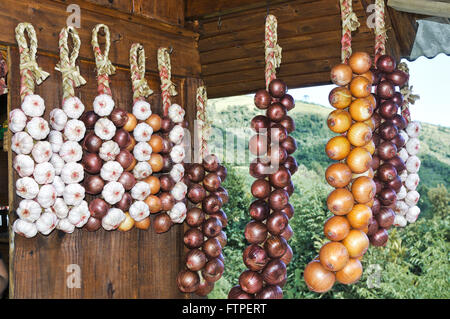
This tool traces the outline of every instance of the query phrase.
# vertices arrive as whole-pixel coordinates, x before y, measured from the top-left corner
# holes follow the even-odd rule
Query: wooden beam
[[[450,3],[443,2],[439,1],[429,0],[426,1],[422,0],[388,0],[388,5],[396,10],[406,12],[419,14],[433,16],[441,17],[450,18]]]

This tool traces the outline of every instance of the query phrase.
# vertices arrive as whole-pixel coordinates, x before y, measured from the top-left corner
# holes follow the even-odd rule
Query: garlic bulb
[[[109,116],[111,113],[115,105],[115,103],[111,96],[107,94],[101,94],[96,97],[94,101],[93,106],[94,112],[100,116]]]
[[[130,206],[129,211],[130,216],[136,221],[141,221],[150,215],[149,207],[148,206],[145,202],[141,201],[136,201]]]
[[[55,174],[58,175],[60,175],[63,168],[65,164],[64,160],[57,154],[55,153],[53,153],[52,158],[51,156],[50,162],[53,166],[55,170]]]
[[[399,176],[402,182],[405,182],[408,175],[408,174],[407,170],[403,170],[401,174]]]
[[[26,125],[27,121],[27,117],[24,112],[20,109],[13,109],[9,114],[9,119],[8,126],[10,130],[14,133],[21,131],[23,131]]]
[[[406,197],[407,191],[406,187],[403,184],[397,193],[397,199],[400,200],[404,199]]]
[[[405,185],[408,190],[415,190],[417,187],[420,180],[420,178],[418,174],[414,173],[410,174],[409,174],[405,181]]]
[[[75,228],[75,226],[71,223],[70,222],[67,218],[63,218],[65,219],[60,219],[56,227],[57,229],[70,234],[74,232]]]
[[[75,206],[69,211],[68,216],[68,221],[74,225],[75,227],[80,228],[84,226],[87,222],[90,216],[88,205],[86,201],[82,201],[80,205]]]
[[[118,228],[121,223],[125,220],[126,216],[123,211],[117,208],[110,208],[105,216],[103,217],[102,222],[102,227],[106,230],[113,230]]]
[[[27,116],[34,117],[39,117],[43,115],[45,110],[45,104],[43,98],[36,94],[31,94],[26,96],[25,97],[21,106],[22,110]]]
[[[132,111],[133,115],[139,120],[145,121],[146,120],[152,115],[151,106],[148,102],[141,100],[139,100],[134,103]]]
[[[39,204],[44,208],[49,208],[54,205],[55,201],[56,201],[57,195],[56,190],[53,185],[49,184],[46,184],[41,187],[38,194],[36,199]]]
[[[33,147],[33,148],[31,153],[36,163],[40,163],[47,162],[52,158],[53,153],[51,145],[48,141],[38,141]]]
[[[37,228],[35,224],[33,223],[28,222],[21,219],[17,219],[14,223],[13,226],[13,230],[14,232],[27,238],[31,238],[35,236],[37,233]]]
[[[63,199],[61,198],[57,198],[55,201],[54,205],[51,207],[51,211],[59,218],[62,219],[67,217],[69,212],[69,209],[67,205]]]
[[[48,235],[49,234],[55,229],[58,222],[58,219],[56,215],[52,213],[48,212],[44,212],[36,222],[36,226],[38,230],[38,231],[44,235]]]
[[[421,211],[419,207],[418,206],[414,206],[409,208],[407,213],[406,214],[406,218],[409,223],[412,223],[416,221]]]
[[[99,157],[105,161],[111,161],[115,160],[115,157],[120,153],[120,149],[119,145],[115,142],[111,140],[109,141],[103,142],[102,145],[99,150]]]
[[[57,194],[57,196],[63,196],[63,193],[65,188],[65,184],[61,178],[61,177],[56,175],[54,178],[52,185],[54,186]]]
[[[35,166],[35,169],[33,175],[34,178],[37,183],[42,185],[45,184],[52,184],[55,176],[55,170],[52,164],[48,162],[43,162],[45,163],[40,163]]]
[[[400,130],[399,133],[399,135],[401,135],[405,141],[406,144],[409,140],[409,137],[407,133],[403,130]]]
[[[134,199],[142,201],[150,195],[151,189],[150,191],[150,186],[148,183],[144,182],[140,181],[142,182],[137,182],[131,190],[131,195],[133,198]]]
[[[107,183],[104,187],[102,191],[102,195],[105,201],[110,204],[113,205],[120,201],[122,199],[124,192],[125,194],[125,189],[121,183],[114,181],[112,181]]]
[[[11,148],[15,153],[20,154],[30,154],[33,148],[34,144],[32,137],[29,134],[25,132],[17,132],[12,136],[11,141]]]
[[[413,121],[409,123],[406,128],[406,132],[409,136],[410,138],[417,137],[418,137],[421,129],[421,125],[420,123],[416,121]]]
[[[420,194],[416,191],[412,191],[408,192],[405,198],[405,203],[410,207],[412,207],[416,205],[420,198]]]
[[[133,170],[134,177],[139,180],[140,179],[144,179],[148,177],[152,174],[152,170],[151,165],[147,162],[138,162],[135,166]]]
[[[35,199],[39,192],[39,187],[35,180],[29,177],[24,177],[22,178],[17,179],[16,184],[16,194],[21,197],[27,199]]]
[[[69,117],[73,119],[77,119],[81,116],[85,109],[84,105],[78,97],[71,97],[66,99],[63,103],[63,104],[62,108],[67,115]]]
[[[34,117],[27,123],[26,128],[27,131],[33,139],[37,140],[41,140],[45,139],[48,135],[50,131],[49,127],[48,122],[41,117]]]
[[[183,160],[185,156],[185,150],[183,146],[179,145],[175,145],[172,149],[170,153],[171,158],[174,163],[181,163]]]
[[[171,193],[175,200],[179,201],[183,200],[186,196],[187,192],[187,186],[183,182],[179,182],[175,184],[171,191]]]
[[[117,181],[123,172],[123,168],[118,161],[109,161],[105,163],[104,163],[100,171],[100,175],[103,180],[108,181]]]
[[[72,120],[67,121],[64,131],[64,134],[67,139],[71,141],[75,141],[78,142],[84,138],[86,130],[85,124],[82,121],[74,119],[70,119]]]
[[[182,202],[177,202],[173,207],[168,213],[169,216],[174,223],[183,223],[184,219],[185,221],[187,209],[185,204]]]
[[[406,164],[406,168],[409,173],[416,173],[419,171],[421,163],[419,158],[417,156],[413,155],[408,158],[405,164]]]
[[[62,181],[66,184],[70,184],[77,183],[81,182],[84,178],[84,169],[82,165],[78,163],[74,162],[70,162],[65,164],[61,172],[61,177]]]
[[[133,135],[136,141],[139,142],[148,142],[150,139],[153,132],[153,130],[151,126],[144,122],[137,124],[133,131]]]
[[[53,153],[58,153],[60,150],[64,142],[62,133],[58,131],[52,130],[49,134],[48,141],[50,142]]]
[[[59,131],[63,130],[67,122],[68,118],[65,112],[58,108],[54,108],[50,113],[50,124],[53,130]]]
[[[403,215],[405,215],[407,212],[409,208],[409,206],[403,201],[397,201],[395,209],[396,214]]]
[[[106,118],[101,118],[95,123],[94,130],[95,134],[103,140],[111,140],[114,136],[116,132],[116,127],[113,123],[113,122]]]
[[[175,182],[175,183],[179,182],[183,178],[185,170],[183,165],[181,164],[174,164],[169,174]]]
[[[405,217],[400,215],[395,215],[394,221],[394,225],[398,227],[405,227],[407,225],[407,221]]]
[[[171,141],[175,144],[180,144],[182,141],[184,137],[184,128],[180,125],[175,125],[171,131],[170,130],[169,137],[170,141]]]
[[[407,143],[406,142],[405,148],[409,154],[410,155],[416,155],[419,153],[420,147],[420,142],[418,138],[414,137],[412,139],[411,137]]]
[[[169,117],[173,122],[177,123],[181,123],[184,119],[185,114],[185,110],[179,105],[174,103],[169,108],[168,113]]]
[[[77,142],[73,141],[66,141],[61,147],[59,154],[60,156],[66,163],[71,162],[77,162],[81,160],[83,153],[82,148]]]
[[[15,170],[16,170],[20,177],[27,177],[32,175],[34,171],[35,163],[31,157],[27,155],[20,154],[16,156],[15,157],[13,161],[13,166]]]
[[[409,155],[405,148],[402,148],[398,153],[398,155],[403,161],[404,162],[406,163],[407,159],[408,161]]]
[[[81,203],[85,197],[85,191],[84,187],[79,184],[75,183],[74,184],[70,184],[65,187],[63,195],[64,200],[67,205],[73,205],[75,206],[81,204]]]
[[[25,199],[26,200],[21,200],[17,209],[16,212],[20,219],[24,220],[31,223],[36,221],[40,216],[42,212],[42,207],[37,202],[33,200]]]
[[[149,143],[144,142],[140,142],[136,144],[133,150],[133,154],[136,160],[139,161],[149,161],[152,153],[152,148]]]

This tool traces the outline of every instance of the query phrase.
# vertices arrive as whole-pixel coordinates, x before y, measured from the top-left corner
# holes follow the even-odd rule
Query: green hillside
[[[323,176],[326,168],[331,162],[325,154],[324,147],[328,139],[333,135],[326,126],[326,118],[331,109],[318,105],[296,101],[296,108],[289,112],[296,122],[296,129],[293,135],[298,143],[298,150],[294,154],[299,164],[299,169],[292,179],[296,188],[291,200],[297,212],[290,222],[295,233],[290,243],[295,255],[288,269],[288,282],[284,288],[286,298],[450,298],[449,265],[449,222],[450,152],[449,147],[450,129],[423,123],[421,151],[419,155],[422,161],[422,166],[419,173],[421,180],[419,190],[421,197],[419,204],[422,210],[421,215],[416,223],[404,229],[391,229],[389,244],[384,248],[370,248],[363,261],[365,272],[359,283],[351,286],[335,285],[332,292],[322,295],[314,294],[308,291],[302,277],[304,267],[316,254],[324,239],[322,232],[323,223],[329,216],[326,206],[326,197],[331,188],[327,185]],[[225,298],[229,289],[236,284],[240,273],[244,268],[241,255],[246,244],[243,232],[245,225],[249,220],[247,208],[252,200],[249,190],[253,179],[248,173],[249,158],[244,156],[242,145],[247,145],[248,138],[253,135],[248,127],[252,117],[263,112],[253,106],[253,96],[245,96],[208,100],[209,118],[213,120],[213,137],[210,144],[211,151],[223,158],[230,174],[225,183],[230,195],[230,201],[225,209],[230,221],[227,228],[228,244],[224,250],[226,270],[224,275],[208,298]],[[241,145],[241,150],[235,150],[234,145]],[[369,282],[375,282],[375,286]]]

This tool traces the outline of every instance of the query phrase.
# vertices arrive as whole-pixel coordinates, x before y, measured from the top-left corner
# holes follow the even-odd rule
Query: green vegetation
[[[294,252],[294,257],[288,268],[288,281],[284,288],[284,298],[450,298],[450,265],[449,260],[450,236],[449,219],[450,197],[450,152],[449,147],[450,129],[423,123],[422,142],[420,156],[422,164],[419,174],[421,179],[419,190],[421,197],[419,204],[422,212],[416,223],[403,228],[391,228],[388,246],[380,248],[371,247],[363,259],[364,273],[359,283],[349,286],[336,284],[330,292],[321,295],[309,292],[303,280],[303,270],[306,264],[316,256],[321,245],[324,241],[323,224],[330,214],[326,208],[326,198],[331,188],[326,183],[323,176],[326,168],[331,162],[324,153],[325,142],[333,135],[326,126],[326,118],[331,109],[321,106],[297,101],[295,109],[290,112],[296,123],[296,129],[293,134],[298,144],[298,151],[294,154],[299,164],[299,169],[292,179],[296,188],[291,198],[291,202],[295,208],[295,214],[290,223],[294,231],[290,244]],[[209,298],[226,298],[229,289],[237,283],[239,275],[245,267],[242,261],[242,252],[247,244],[243,235],[243,230],[249,219],[247,208],[252,200],[249,190],[253,179],[248,173],[249,158],[239,165],[233,164],[233,157],[242,156],[238,151],[233,154],[224,154],[229,174],[225,184],[230,196],[230,203],[224,208],[230,221],[227,228],[228,244],[224,250],[226,271],[222,279],[218,281]],[[224,136],[227,128],[246,128],[252,117],[262,112],[253,107],[253,96],[244,96],[209,101],[210,118],[214,118],[213,126],[216,133]],[[232,131],[232,140],[244,141],[252,135],[250,131]],[[222,143],[211,144],[211,150],[219,154],[223,154]]]

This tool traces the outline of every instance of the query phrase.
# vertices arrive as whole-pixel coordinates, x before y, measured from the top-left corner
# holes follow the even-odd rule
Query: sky
[[[443,126],[450,127],[450,57],[444,54],[440,54],[432,59],[421,57],[412,62],[405,60],[410,70],[410,86],[413,86],[413,93],[420,95],[420,100],[417,101],[415,105],[410,106],[411,119]],[[329,106],[328,99],[328,94],[335,85],[326,85],[324,86],[312,87],[297,89],[290,89],[289,94],[293,95],[295,99],[302,100],[327,106]]]

